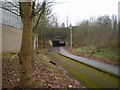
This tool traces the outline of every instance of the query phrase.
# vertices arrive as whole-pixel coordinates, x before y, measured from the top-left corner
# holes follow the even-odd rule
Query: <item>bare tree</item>
[[[41,18],[44,13],[46,8],[45,9],[46,5],[46,0],[43,0],[42,4],[38,5],[39,9],[36,10],[35,5],[36,7],[36,2],[31,0],[30,2],[19,2],[16,0],[13,2],[7,2],[9,1],[3,2],[0,6],[1,8],[6,10],[18,16],[20,16],[23,24],[23,31],[22,36],[21,49],[19,54],[19,58],[21,67],[20,76],[20,87],[24,88],[29,87],[32,83],[31,76],[32,78],[32,69],[31,62],[33,58],[32,57],[33,53],[32,55],[33,50],[32,41],[32,34],[34,29],[33,28],[37,27],[37,25],[39,22]],[[33,18],[36,18],[34,17],[38,15],[39,16],[38,20],[34,27],[33,26]],[[14,9],[12,8],[8,8],[11,7],[9,6],[14,7]]]

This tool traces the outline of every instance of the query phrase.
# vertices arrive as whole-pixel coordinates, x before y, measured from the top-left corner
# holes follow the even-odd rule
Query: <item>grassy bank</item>
[[[79,55],[83,55],[87,57],[96,57],[94,58],[99,59],[109,62],[109,61],[112,62],[118,62],[118,52],[119,50],[118,49],[104,48],[98,48],[94,46],[84,46],[86,47],[74,48],[73,47],[72,52],[78,54]]]

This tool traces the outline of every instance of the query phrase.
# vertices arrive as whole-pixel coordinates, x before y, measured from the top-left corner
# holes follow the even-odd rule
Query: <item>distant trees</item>
[[[64,41],[68,39],[67,38],[69,35],[69,29],[68,28],[64,28],[60,27],[62,28],[58,27],[60,28],[52,27],[50,28],[49,29],[47,34],[47,38],[50,40],[56,39],[56,38]]]
[[[46,35],[48,31],[48,20],[47,22],[46,18],[44,18],[40,25],[39,24],[37,35],[38,33],[38,39],[39,47],[43,46],[45,49],[46,45],[46,41],[47,39]]]
[[[42,18],[41,24],[40,22],[39,25],[37,29],[38,39],[39,44],[39,48],[45,48],[46,46],[47,44],[48,46],[48,41],[51,40],[56,39],[56,38],[65,41],[63,40],[67,40],[67,38],[69,35],[69,29],[65,27],[65,24],[63,23],[59,26],[57,19],[51,12],[51,11],[50,7],[48,11],[47,9],[46,15],[45,13],[43,20]]]
[[[52,16],[53,16],[51,7],[53,3],[51,2],[46,1],[46,7],[44,8],[46,8],[43,15],[42,16],[38,24],[37,28],[35,28],[35,34],[38,35],[38,45],[40,49],[41,47],[44,48],[46,47],[46,43],[48,40],[47,35],[49,27],[51,27],[51,25],[53,21]],[[36,21],[38,18],[35,19],[35,20]]]
[[[63,23],[62,22],[61,27],[65,28],[65,23]]]
[[[118,47],[118,36],[117,38],[118,34],[118,24],[117,17],[113,15],[111,18],[107,15],[103,16],[101,16],[96,19],[92,20],[94,19],[90,20],[85,20],[81,23],[78,26],[73,32],[73,43],[74,47],[79,47],[83,46],[92,45],[99,47],[110,47],[114,48]]]

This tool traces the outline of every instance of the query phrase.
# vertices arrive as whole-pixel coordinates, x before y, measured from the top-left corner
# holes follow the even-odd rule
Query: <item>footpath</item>
[[[109,73],[113,75],[118,76],[120,77],[120,71],[119,73],[120,67],[118,66],[116,66],[104,63],[105,62],[96,61],[85,58],[71,54],[66,51],[63,47],[60,47],[59,54],[62,55],[71,59],[79,62],[90,66],[103,71]]]

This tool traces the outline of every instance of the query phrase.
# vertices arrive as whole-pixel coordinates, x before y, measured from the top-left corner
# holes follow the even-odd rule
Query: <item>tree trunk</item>
[[[19,56],[21,68],[20,75],[20,86],[23,88],[29,87],[32,83],[32,79],[31,81],[32,75],[32,68],[31,64],[32,56],[32,48],[33,50],[32,45],[32,3],[30,2],[20,2],[21,6],[22,14],[23,30],[22,35],[21,50]]]

